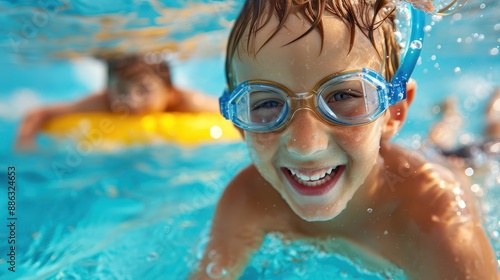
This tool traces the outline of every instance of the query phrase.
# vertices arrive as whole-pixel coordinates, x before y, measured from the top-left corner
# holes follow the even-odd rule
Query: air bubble
[[[367,211],[368,213],[372,213],[373,211],[373,209],[372,208],[368,208]]]
[[[492,48],[490,51],[490,55],[498,55],[499,51],[499,49],[497,48]]]
[[[454,73],[459,73],[461,70],[461,68],[459,67],[455,67],[454,69]]]

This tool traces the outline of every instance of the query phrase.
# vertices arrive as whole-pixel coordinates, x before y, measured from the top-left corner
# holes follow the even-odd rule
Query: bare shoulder
[[[394,194],[408,207],[414,207],[420,209],[411,215],[424,216],[432,220],[441,219],[445,219],[449,222],[454,219],[462,220],[468,215],[475,217],[479,216],[474,195],[470,190],[471,183],[464,174],[450,165],[446,166],[441,162],[431,161],[415,151],[408,150],[393,144],[385,144],[381,152],[384,158],[385,170],[384,174],[385,178],[385,182]]]
[[[391,193],[399,203],[393,214],[393,230],[399,234],[396,238],[401,246],[398,250],[399,258],[396,262],[407,271],[409,278],[445,278],[496,279],[497,274],[496,261],[491,245],[484,230],[474,195],[470,191],[470,184],[461,173],[426,159],[417,153],[392,144],[384,144],[381,153],[384,159],[385,173],[390,178],[384,181]]]

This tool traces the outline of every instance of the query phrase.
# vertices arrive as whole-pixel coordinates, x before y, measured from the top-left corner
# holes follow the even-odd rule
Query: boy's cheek
[[[280,138],[280,134],[271,132],[267,133],[255,133],[245,132],[245,136],[247,140],[248,143],[251,144],[254,149],[264,150],[272,146]]]

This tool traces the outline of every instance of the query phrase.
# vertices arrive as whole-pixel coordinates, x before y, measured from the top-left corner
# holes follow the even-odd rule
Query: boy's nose
[[[328,130],[327,132],[328,126],[320,120],[316,113],[309,109],[301,109],[295,113],[287,129],[286,148],[291,154],[302,157],[313,156],[327,149],[329,143]]]

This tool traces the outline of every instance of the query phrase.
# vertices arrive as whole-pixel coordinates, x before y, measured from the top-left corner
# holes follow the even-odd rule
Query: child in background
[[[208,243],[198,271],[190,276],[194,279],[237,279],[243,272],[247,263],[268,232],[281,232],[287,239],[323,240],[326,248],[348,247],[334,252],[352,251],[374,263],[389,263],[400,267],[409,279],[499,279],[495,254],[484,230],[474,197],[466,181],[448,169],[425,159],[412,151],[389,142],[402,126],[415,93],[416,83],[408,80],[418,57],[423,35],[423,14],[412,9],[413,27],[411,45],[401,65],[399,59],[400,48],[395,39],[395,5],[393,1],[287,0],[247,0],[230,35],[226,60],[227,91],[220,99],[222,113],[238,127],[247,144],[252,162],[230,182],[218,203]]]
[[[461,167],[465,167],[471,165],[478,167],[485,158],[499,159],[500,153],[500,87],[497,87],[493,93],[488,103],[485,113],[485,125],[482,139],[465,145],[461,145],[457,143],[460,136],[463,117],[457,108],[456,100],[452,98],[446,99],[443,106],[443,114],[441,119],[430,129],[428,142],[433,150],[437,151],[441,154],[451,159]]]
[[[16,146],[21,149],[33,147],[36,135],[41,131],[45,122],[55,117],[67,114],[89,112],[113,112],[122,114],[141,114],[159,112],[219,112],[217,99],[196,92],[192,92],[176,87],[172,84],[169,65],[164,60],[154,63],[146,62],[145,58],[139,54],[107,60],[108,80],[107,88],[101,92],[89,96],[73,103],[63,104],[41,108],[30,113],[26,116],[20,127]]]

